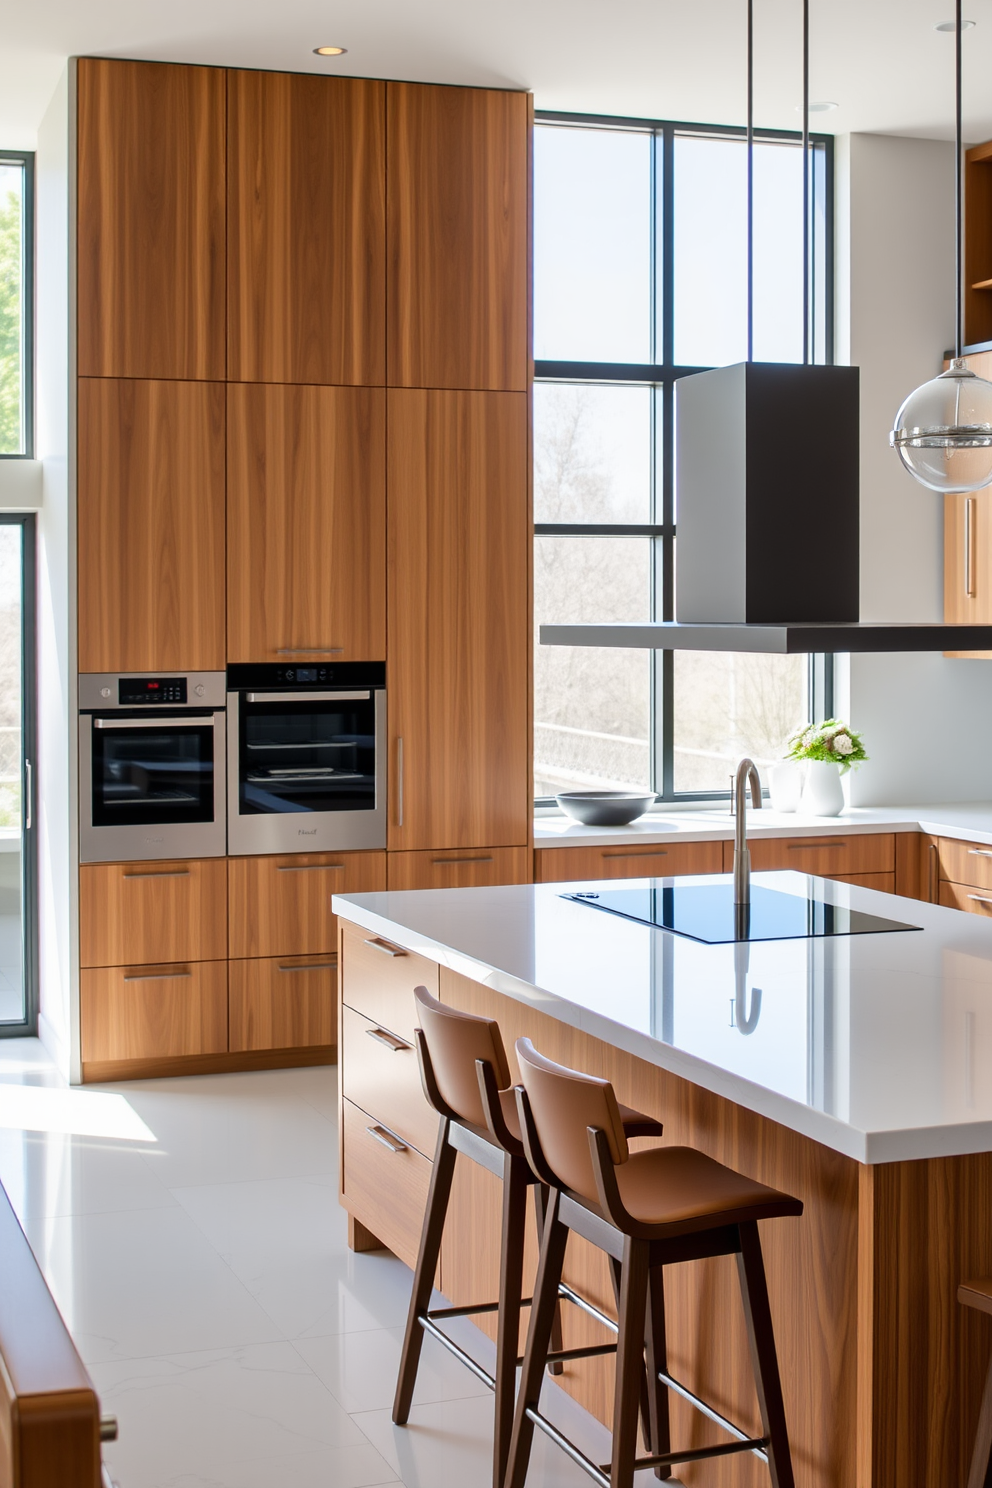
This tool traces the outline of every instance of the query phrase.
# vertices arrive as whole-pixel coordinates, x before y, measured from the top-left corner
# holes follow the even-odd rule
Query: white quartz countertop
[[[753,883],[804,896],[811,885],[820,899],[919,927],[916,931],[712,946],[570,902],[561,893],[597,885],[557,884],[335,895],[331,905],[337,915],[866,1164],[992,1151],[992,922],[959,911],[791,872],[754,874]],[[652,881],[682,884],[720,882],[719,877]],[[960,825],[944,816],[939,830],[962,836]],[[649,880],[626,880],[622,887],[644,886]]]
[[[985,802],[904,807],[848,808],[837,817],[818,817],[800,813],[780,813],[767,808],[748,811],[748,838],[840,835],[919,831],[992,845],[992,802]],[[626,827],[608,828],[581,825],[563,816],[547,815],[534,819],[534,843],[536,848],[570,846],[598,847],[636,843],[687,842],[731,839],[734,834],[734,819],[727,810],[690,808],[647,814]]]

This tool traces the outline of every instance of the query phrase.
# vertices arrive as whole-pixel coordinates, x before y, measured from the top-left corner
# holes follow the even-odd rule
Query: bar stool
[[[512,1428],[520,1311],[531,1300],[521,1298],[527,1187],[533,1185],[539,1228],[543,1228],[546,1188],[528,1164],[521,1140],[516,1102],[500,1030],[495,1021],[456,1010],[438,1001],[422,986],[414,989],[420,1022],[415,1035],[425,1096],[441,1118],[392,1413],[394,1423],[404,1425],[409,1417],[424,1333],[429,1333],[495,1392],[493,1488],[502,1488]],[[503,1180],[499,1294],[498,1301],[429,1310],[457,1153],[470,1158]],[[498,1316],[495,1376],[491,1375],[439,1328],[443,1320],[495,1312]],[[609,1319],[567,1286],[560,1287],[549,1305],[545,1354],[538,1372],[548,1365],[559,1372],[564,1361],[615,1351],[616,1344],[562,1350],[558,1320],[559,1295],[609,1325]],[[662,1135],[662,1123],[629,1108],[618,1108],[617,1119],[626,1137]]]
[[[992,1488],[992,1360],[988,1368],[967,1488]],[[963,1282],[958,1289],[958,1299],[962,1304],[992,1315],[992,1278]]]
[[[516,1092],[527,1161],[550,1190],[522,1374],[516,1405],[505,1488],[524,1488],[535,1424],[544,1431],[603,1488],[631,1488],[635,1470],[653,1467],[658,1477],[669,1477],[672,1464],[748,1451],[768,1462],[773,1488],[793,1488],[794,1483],[757,1220],[802,1213],[802,1202],[748,1179],[689,1147],[660,1147],[631,1156],[610,1083],[560,1066],[541,1056],[526,1038],[516,1042],[523,1084]],[[539,1411],[543,1356],[548,1342],[567,1236],[572,1229],[621,1265],[612,1462],[597,1466]],[[764,1433],[753,1439],[669,1375],[667,1362],[663,1281],[664,1265],[726,1254],[735,1254]],[[667,1390],[674,1390],[735,1438],[714,1447],[671,1450]],[[649,1373],[649,1456],[637,1459],[638,1384],[645,1347]]]

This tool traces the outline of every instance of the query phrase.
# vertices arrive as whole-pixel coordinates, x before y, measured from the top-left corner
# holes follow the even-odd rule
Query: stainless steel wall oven
[[[343,663],[335,665],[238,664],[228,667],[228,839],[230,854],[259,854],[386,847],[386,715],[384,663]]]
[[[86,674],[79,677],[80,855],[81,862],[131,861],[181,857],[223,856],[226,851],[225,674],[221,672],[151,676],[134,674]]]

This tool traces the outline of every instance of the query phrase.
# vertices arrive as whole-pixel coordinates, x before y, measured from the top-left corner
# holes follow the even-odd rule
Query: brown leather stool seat
[[[441,1118],[391,1419],[401,1425],[409,1419],[424,1332],[430,1333],[495,1392],[493,1488],[502,1488],[512,1431],[520,1309],[530,1301],[521,1297],[527,1188],[533,1185],[539,1230],[543,1230],[547,1188],[528,1164],[523,1145],[518,1106],[498,1023],[444,1005],[423,987],[415,988],[420,1025],[415,1034],[425,1096]],[[498,1301],[435,1310],[429,1308],[457,1154],[471,1158],[503,1180],[503,1207]],[[444,1333],[440,1325],[447,1318],[498,1312],[496,1370],[492,1376]],[[559,1284],[551,1304],[547,1343],[539,1368],[560,1372],[564,1361],[605,1352],[614,1345],[564,1351],[561,1346],[558,1307],[561,1299],[574,1302],[609,1325],[611,1321],[567,1287]],[[616,1119],[625,1138],[662,1136],[662,1123],[634,1109],[618,1107]]]
[[[992,1488],[992,1360],[990,1360],[979,1418],[967,1488]],[[958,1290],[958,1301],[965,1305],[992,1316],[992,1277],[962,1283]]]
[[[610,1083],[553,1063],[522,1038],[516,1045],[523,1084],[516,1091],[524,1145],[532,1170],[549,1188],[539,1268],[515,1413],[505,1488],[524,1488],[535,1424],[552,1438],[604,1488],[632,1488],[635,1471],[652,1467],[658,1477],[670,1477],[672,1464],[750,1451],[768,1463],[774,1488],[795,1488],[757,1221],[802,1214],[802,1202],[742,1175],[693,1149],[673,1146],[631,1155],[616,1096]],[[542,1373],[569,1230],[575,1231],[610,1256],[619,1295],[612,1461],[602,1466],[592,1462],[539,1411]],[[673,1378],[667,1368],[663,1266],[725,1254],[736,1255],[763,1432],[754,1439]],[[711,1447],[671,1450],[667,1390],[673,1389],[726,1430],[733,1440]],[[637,1430],[645,1350],[647,1355],[647,1457],[636,1458]]]

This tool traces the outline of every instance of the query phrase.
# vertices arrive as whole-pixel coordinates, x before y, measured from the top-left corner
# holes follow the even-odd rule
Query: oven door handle
[[[93,727],[97,730],[123,730],[137,728],[184,728],[213,727],[218,715],[212,713],[195,718],[164,718],[116,719],[93,718]]]
[[[257,693],[249,692],[244,694],[245,701],[250,704],[291,702],[296,703],[356,700],[369,700],[371,693],[367,690],[362,691],[310,692],[287,692]]]

